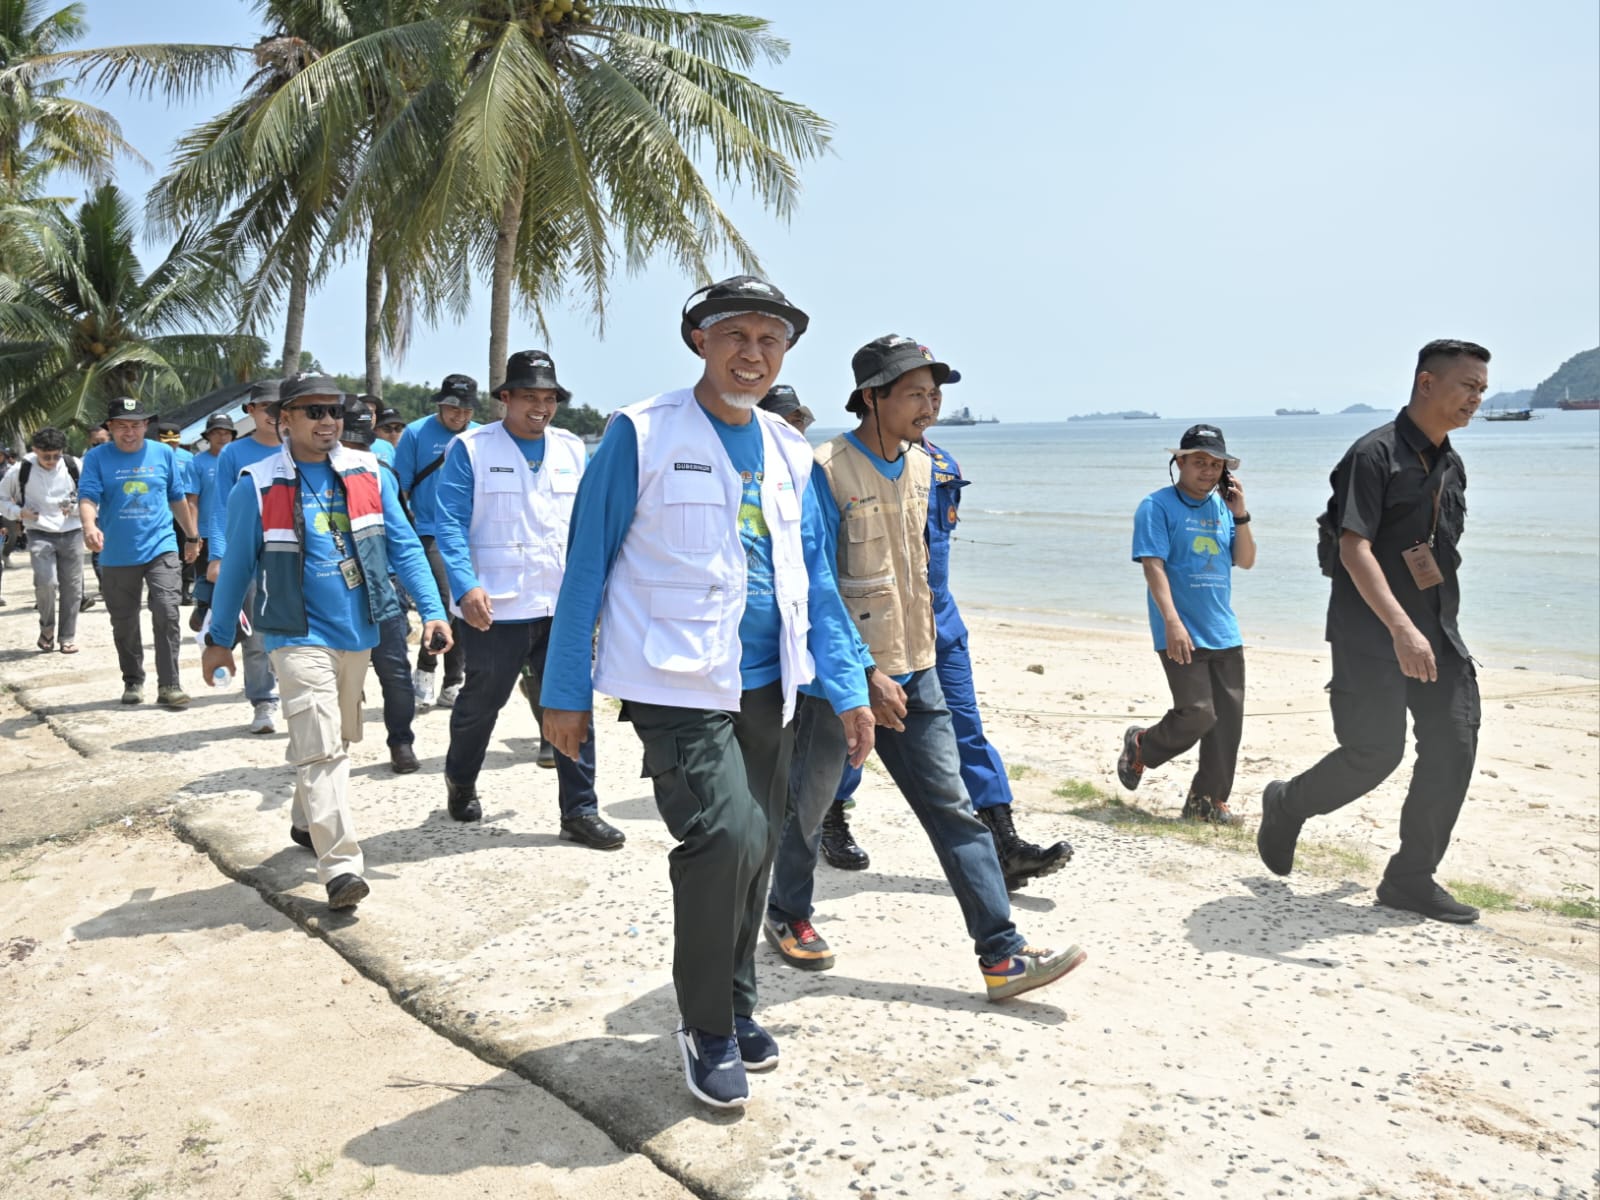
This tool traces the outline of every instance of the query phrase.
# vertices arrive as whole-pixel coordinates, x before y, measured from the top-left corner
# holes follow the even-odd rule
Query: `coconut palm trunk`
[[[302,349],[307,300],[311,250],[307,246],[296,254],[289,282],[289,291],[285,317],[285,332],[281,365],[281,373],[284,378],[299,372]]]
[[[364,325],[366,392],[376,398],[382,397],[382,314],[385,272],[378,248],[378,241],[375,236],[369,239],[367,251],[365,290],[365,321]]]
[[[519,181],[510,187],[501,211],[495,236],[491,286],[489,363],[488,376],[490,394],[494,393],[503,379],[509,344],[509,322],[517,246],[524,198],[523,184]]]

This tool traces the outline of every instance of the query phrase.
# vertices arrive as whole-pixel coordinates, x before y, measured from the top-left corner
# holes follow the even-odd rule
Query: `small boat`
[[[1536,419],[1530,408],[1520,408],[1518,409],[1499,409],[1488,411],[1483,414],[1483,419],[1489,422],[1524,422]]]
[[[1275,410],[1275,415],[1280,416],[1307,416],[1320,415],[1317,409],[1299,409],[1279,408]]]
[[[1159,413],[1134,410],[1122,413],[1122,419],[1127,420],[1160,420]]]
[[[961,407],[940,418],[935,424],[942,426],[973,426],[983,424],[999,424],[998,418],[988,417],[974,417],[968,407]]]

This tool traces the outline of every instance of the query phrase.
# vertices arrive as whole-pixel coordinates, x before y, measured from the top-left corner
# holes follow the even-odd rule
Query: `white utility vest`
[[[633,421],[638,444],[638,491],[632,523],[609,575],[602,604],[594,684],[598,691],[621,699],[688,708],[739,711],[741,695],[739,624],[746,606],[747,561],[738,530],[743,484],[704,410],[688,389],[665,393],[621,409],[617,416]],[[771,539],[777,605],[781,618],[780,652],[785,724],[792,718],[798,687],[814,678],[815,666],[807,647],[809,575],[804,560],[801,530],[802,497],[810,484],[813,455],[807,440],[780,418],[759,409],[751,413],[761,431],[764,459],[761,506]]]
[[[492,602],[496,621],[523,621],[552,616],[564,575],[569,527],[576,492],[588,457],[581,439],[567,431],[548,426],[544,434],[545,456],[539,472],[530,471],[521,449],[499,421],[459,434],[458,439],[471,461],[474,486],[473,513],[467,537],[475,575]],[[450,611],[460,616],[458,604],[451,602]]]

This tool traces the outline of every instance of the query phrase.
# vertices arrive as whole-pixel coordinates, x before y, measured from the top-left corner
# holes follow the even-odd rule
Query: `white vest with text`
[[[525,621],[552,616],[563,578],[572,506],[588,455],[580,437],[550,426],[544,433],[545,456],[539,471],[530,471],[521,449],[499,421],[460,434],[458,439],[471,460],[474,485],[473,511],[468,538],[474,573],[491,601],[496,621]],[[451,602],[451,612],[460,616],[458,604]]]
[[[662,394],[622,409],[618,415],[633,422],[638,443],[638,491],[633,519],[609,576],[602,605],[594,684],[598,691],[625,700],[688,708],[738,711],[741,699],[739,624],[745,610],[747,563],[738,525],[744,486],[708,417],[689,389]],[[785,723],[792,717],[798,687],[814,678],[814,662],[807,648],[809,579],[801,539],[801,511],[813,461],[809,443],[783,420],[758,409],[751,414],[761,431],[764,463],[760,505],[771,537],[776,599],[783,627],[779,638]]]

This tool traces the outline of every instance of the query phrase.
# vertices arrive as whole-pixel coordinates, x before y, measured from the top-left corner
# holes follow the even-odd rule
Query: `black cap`
[[[231,417],[225,413],[216,413],[208,417],[204,429],[205,434],[221,429],[231,433],[236,433],[235,425]]]
[[[790,303],[781,291],[769,283],[749,275],[739,275],[701,288],[690,296],[683,309],[680,333],[684,343],[698,355],[691,334],[706,318],[717,314],[751,311],[774,316],[786,321],[793,327],[794,332],[789,344],[796,343],[808,327],[809,319],[805,313]]]
[[[1229,456],[1222,432],[1219,427],[1207,424],[1200,424],[1191,427],[1181,436],[1179,449],[1168,448],[1168,453],[1175,458],[1191,452],[1203,452],[1224,460],[1227,469],[1237,469],[1240,464],[1239,459]]]
[[[570,401],[572,393],[558,383],[553,359],[543,350],[525,350],[514,353],[508,358],[505,378],[499,386],[496,394],[516,388],[555,390],[557,394],[558,403]]]
[[[462,374],[450,374],[445,377],[438,392],[433,395],[431,402],[437,404],[449,404],[457,407],[470,408],[474,407],[477,401],[478,389],[476,381],[472,377]]]
[[[261,380],[251,383],[245,402],[246,406],[264,403],[269,405],[277,403],[280,387],[280,380]]]
[[[169,419],[163,419],[156,422],[154,429],[158,437],[170,434],[181,434],[181,428],[178,423]]]
[[[112,400],[108,406],[107,421],[119,419],[128,420],[149,420],[154,414],[144,408],[143,400],[130,397],[120,397]]]
[[[780,384],[775,386],[759,401],[759,407],[783,418],[802,407],[797,394],[791,386]]]
[[[326,396],[340,399],[341,405],[346,394],[339,384],[329,376],[313,373],[302,373],[281,381],[275,406],[279,410],[299,399],[309,396]]]
[[[846,406],[848,411],[863,416],[867,410],[860,394],[864,388],[889,386],[905,374],[920,367],[931,367],[935,385],[942,385],[949,381],[952,372],[948,364],[937,361],[930,350],[909,337],[892,334],[876,338],[858,350],[851,360],[856,387],[849,395]]]
[[[340,438],[342,442],[355,444],[365,447],[372,445],[375,437],[373,420],[370,410],[357,399],[358,403],[346,405],[345,417]]]
[[[383,407],[378,415],[376,425],[380,427],[392,424],[398,424],[404,426],[405,420],[398,410],[392,407]]]

